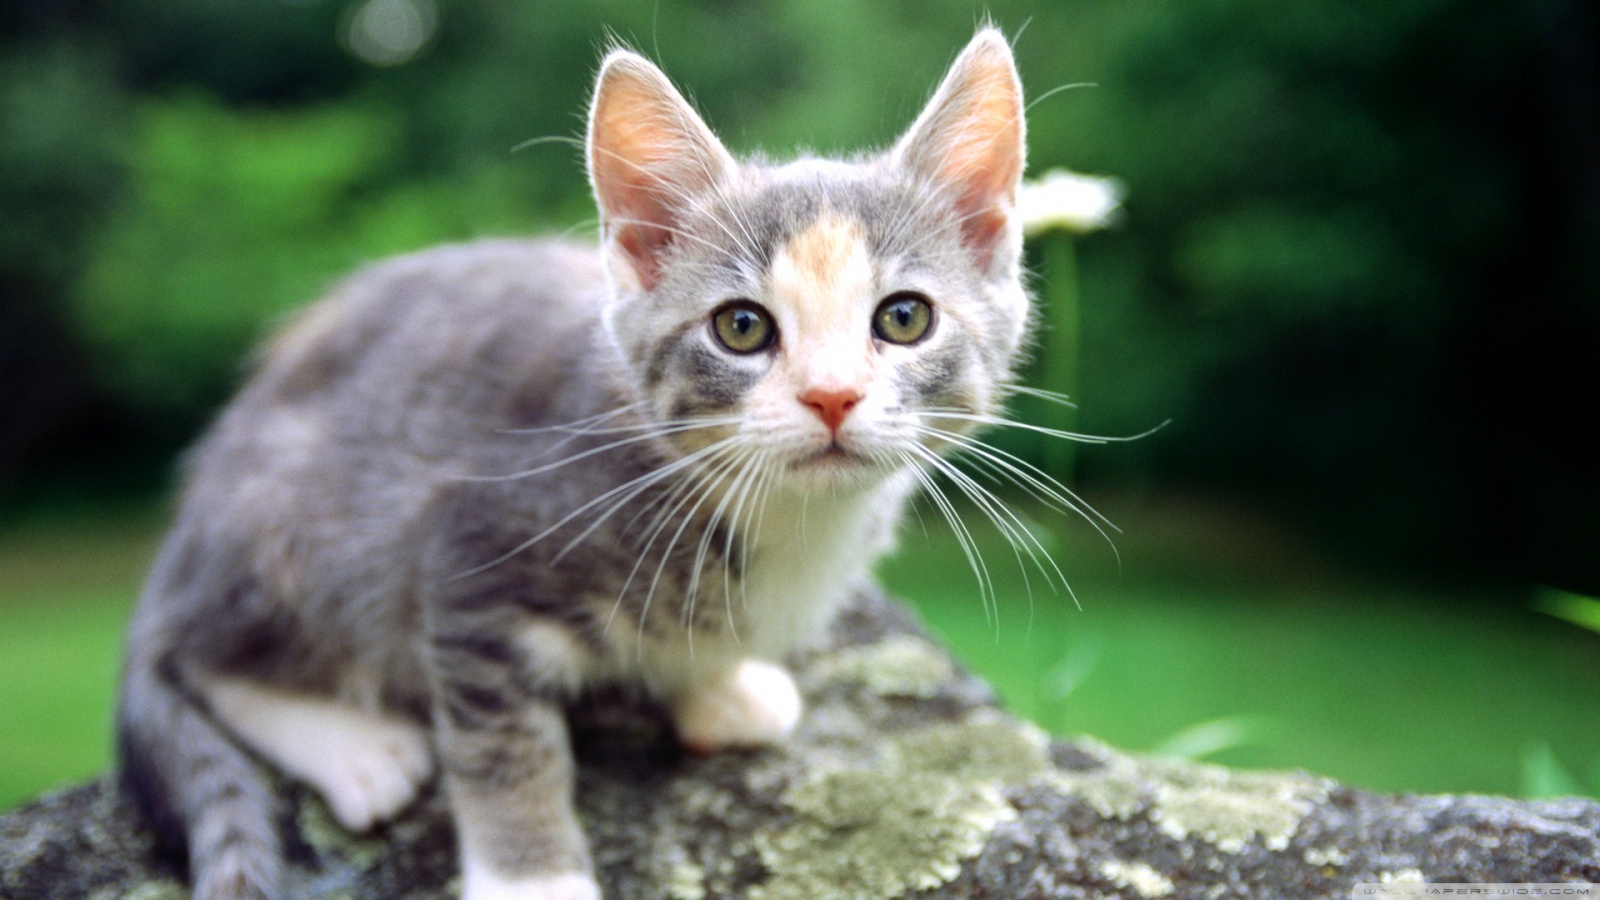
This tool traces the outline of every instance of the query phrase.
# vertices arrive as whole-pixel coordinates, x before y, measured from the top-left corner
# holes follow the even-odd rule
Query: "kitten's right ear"
[[[590,111],[586,154],[614,278],[623,280],[623,286],[649,290],[659,279],[663,258],[678,233],[681,214],[690,199],[715,186],[734,171],[735,161],[684,98],[653,63],[631,51],[617,49],[604,58]]]

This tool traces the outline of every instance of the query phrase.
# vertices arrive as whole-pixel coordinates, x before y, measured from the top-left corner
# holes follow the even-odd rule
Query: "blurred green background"
[[[1022,405],[1025,417],[1120,436],[1172,421],[1149,438],[1060,454],[1035,434],[996,435],[1000,447],[1052,468],[1121,527],[1114,552],[1093,529],[1017,500],[1071,577],[1079,603],[1024,578],[993,529],[976,528],[997,586],[998,625],[990,619],[937,511],[923,509],[884,575],[1016,709],[1056,732],[1241,765],[1304,767],[1384,790],[1600,793],[1600,634],[1582,625],[1600,585],[1600,27],[1587,0],[1037,2],[689,0],[65,0],[0,7],[0,808],[105,767],[120,630],[160,531],[176,457],[237,385],[250,347],[279,318],[360,262],[446,239],[594,228],[579,153],[561,142],[511,149],[532,138],[576,135],[596,59],[620,38],[659,59],[736,151],[844,151],[887,144],[907,123],[985,14],[1011,34],[1030,95],[1084,81],[1030,109],[1030,170],[1061,166],[1120,178],[1128,198],[1115,228],[1079,238],[1047,234],[1029,246],[1041,296],[1081,298],[1042,343],[1043,361],[1076,356],[1075,373],[1040,365],[1030,378],[1070,379],[1077,412]]]

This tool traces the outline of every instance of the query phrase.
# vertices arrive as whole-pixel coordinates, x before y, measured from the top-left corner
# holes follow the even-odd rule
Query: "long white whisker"
[[[1024,552],[1052,590],[1056,590],[1057,580],[1078,606],[1077,597],[1066,577],[1048,550],[1024,521],[995,495],[949,461],[924,448],[918,448],[929,463],[943,473],[975,503],[995,525],[1011,545],[1023,575],[1030,599],[1030,619],[1032,598],[1031,583],[1027,576],[1027,567],[1022,558]]]
[[[664,478],[676,474],[686,467],[693,467],[699,464],[701,457],[718,445],[712,445],[701,451],[635,478],[621,487],[627,490],[556,553],[551,561],[558,562],[584,541],[609,518]],[[629,522],[629,527],[641,516],[660,502],[663,495],[659,494],[649,500]],[[596,499],[604,499],[618,492],[617,488]],[[681,489],[681,481],[673,486],[672,492]]]
[[[510,434],[534,434],[554,432],[569,432],[578,434],[592,433],[589,427],[624,414],[643,405],[635,402],[577,420],[558,424],[524,429],[501,429],[499,433]],[[641,423],[638,427],[643,428],[654,426]]]
[[[618,593],[618,597],[603,633],[607,633],[632,584],[656,540],[670,521],[671,517],[710,477],[710,473],[723,464],[725,458],[732,455],[737,438],[731,437],[702,450],[700,457],[695,460],[695,471],[689,476],[678,480],[666,494],[656,499],[662,501],[659,509],[643,535],[644,541],[638,552],[638,557]],[[642,604],[637,625],[639,647],[643,648],[643,633],[654,591],[653,587]]]
[[[728,516],[729,507],[737,501],[742,506],[744,494],[755,470],[752,461],[752,454],[746,453],[734,459],[739,468],[711,514],[701,534],[695,553],[690,585],[690,595],[686,612],[691,633],[693,624],[693,610],[698,594],[699,582],[715,531],[719,525],[725,529],[725,546],[731,542],[733,533],[737,526],[737,505],[732,516]],[[723,563],[724,593],[728,593],[728,559],[725,551]],[[735,644],[740,642],[735,622],[730,614],[728,622]]]
[[[1076,433],[1018,421],[998,416],[972,413],[960,410],[933,408],[918,411],[931,418],[972,422],[990,426],[1021,429],[1076,442],[1094,444],[1129,442],[1145,438],[1163,429],[1171,420],[1165,421],[1143,432],[1129,436],[1110,436]]]
[[[740,264],[745,261],[735,252],[700,235],[694,234],[684,229],[658,222],[628,218],[619,216],[607,216],[605,222],[610,223],[631,224],[665,231],[676,237],[695,242],[708,248],[736,264]]]
[[[750,555],[753,548],[759,546],[763,529],[768,502],[772,488],[777,481],[779,470],[776,466],[767,465],[767,456],[763,455],[760,461],[765,473],[757,486],[753,504],[754,516],[753,526],[749,528],[740,546],[741,596],[741,608],[748,608],[748,582],[742,575],[750,571]],[[731,603],[731,599],[725,598],[725,602]]]
[[[731,417],[709,417],[703,420],[696,420],[663,426],[582,451],[544,465],[506,475],[462,475],[459,480],[490,482],[517,480],[545,473],[598,454],[641,442],[653,440],[669,435],[733,424],[739,421]]]
[[[701,508],[740,461],[738,453],[730,453],[728,458],[710,475],[701,479],[696,490],[687,494],[674,508],[674,514],[693,497],[694,503],[683,516],[677,528],[663,549],[646,595],[645,605],[647,609],[657,589],[675,547]],[[692,570],[685,605],[684,620],[687,624],[687,637],[689,653],[693,658],[693,607],[700,573]]]
[[[985,614],[985,621],[998,629],[998,603],[988,571],[972,535],[949,500],[939,488],[932,477],[907,455],[902,454],[903,460],[952,529],[969,567],[978,581],[980,592],[980,602]]]
[[[1069,396],[1058,392],[1024,385],[1012,385],[1003,389],[1003,393],[1007,395],[1018,395],[1038,398],[1054,404],[1073,409],[1078,409],[1077,403],[1071,400]]]
[[[920,433],[927,434],[948,442],[960,450],[987,462],[1014,484],[1021,487],[1037,499],[1062,512],[1072,512],[1088,520],[1115,549],[1114,543],[1105,529],[1121,533],[1117,526],[1053,477],[1026,460],[969,436],[927,426],[912,426]]]
[[[683,468],[694,464],[697,459],[732,440],[728,438],[672,462],[611,489],[593,498],[564,516],[559,520],[495,559],[451,576],[450,580],[466,577],[486,570],[500,564],[533,546],[588,510],[619,494],[629,490],[641,483],[651,483],[670,476]],[[605,514],[609,515],[618,507],[614,506]],[[598,522],[587,529],[591,532]]]

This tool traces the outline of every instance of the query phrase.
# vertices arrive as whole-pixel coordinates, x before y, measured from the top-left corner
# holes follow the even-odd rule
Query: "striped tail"
[[[152,660],[131,658],[124,673],[118,720],[120,773],[123,784],[163,839],[186,849],[195,900],[278,900],[283,847],[276,827],[274,798],[250,759]]]

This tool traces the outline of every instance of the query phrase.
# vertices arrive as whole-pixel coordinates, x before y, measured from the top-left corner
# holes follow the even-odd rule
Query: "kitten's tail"
[[[120,774],[123,784],[163,839],[187,848],[194,900],[277,900],[282,854],[272,795],[249,758],[167,674],[156,659],[142,659],[130,653],[119,702],[118,731]]]

